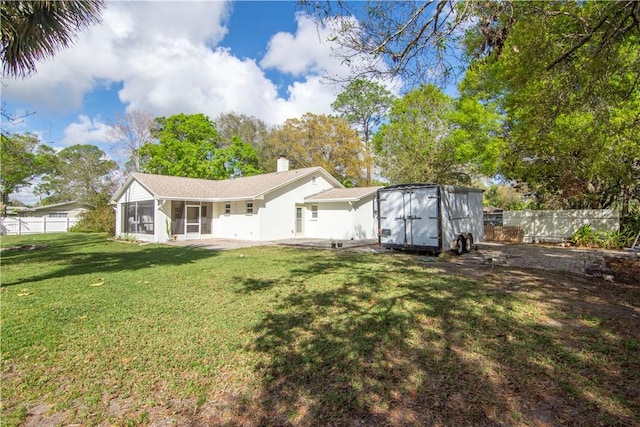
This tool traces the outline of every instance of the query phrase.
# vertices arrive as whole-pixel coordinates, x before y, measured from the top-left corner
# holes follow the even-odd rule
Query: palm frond
[[[2,67],[3,75],[7,77],[24,77],[36,71],[36,63],[40,60],[51,57],[58,51],[69,46],[75,39],[78,32],[95,23],[100,22],[100,14],[104,6],[103,0],[66,0],[60,1],[48,0],[4,1],[0,2],[0,18],[2,53]]]

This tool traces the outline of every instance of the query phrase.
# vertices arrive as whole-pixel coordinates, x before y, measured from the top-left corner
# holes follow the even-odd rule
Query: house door
[[[303,235],[303,207],[298,207],[297,205],[296,209],[295,230],[295,236],[299,236]]]
[[[185,217],[186,224],[185,228],[186,232],[186,239],[196,239],[200,238],[201,230],[201,207],[196,205],[187,205],[186,208],[186,219]]]

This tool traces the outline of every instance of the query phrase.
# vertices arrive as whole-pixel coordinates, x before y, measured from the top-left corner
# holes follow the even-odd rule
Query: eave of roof
[[[30,211],[34,211],[53,208],[57,208],[69,205],[87,205],[85,204],[80,202],[74,201],[66,201],[68,202],[64,202],[53,204],[48,205],[33,207],[34,208],[29,208]]]

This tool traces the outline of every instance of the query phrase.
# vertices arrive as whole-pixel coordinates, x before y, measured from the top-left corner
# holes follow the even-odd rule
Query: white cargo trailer
[[[380,246],[387,248],[409,249],[436,252],[452,250],[459,254],[470,251],[475,243],[483,240],[483,215],[482,190],[473,188],[432,184],[403,184],[379,189],[377,193],[378,211],[378,231]]]

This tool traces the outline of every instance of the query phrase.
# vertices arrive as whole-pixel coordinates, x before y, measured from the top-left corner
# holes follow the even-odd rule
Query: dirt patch
[[[618,258],[612,258],[607,261],[614,274],[615,281],[626,284],[640,286],[640,259]]]

